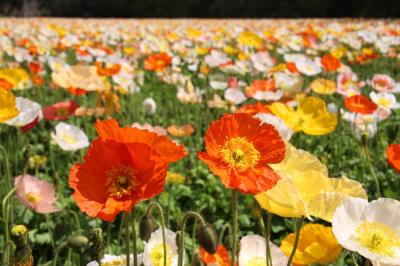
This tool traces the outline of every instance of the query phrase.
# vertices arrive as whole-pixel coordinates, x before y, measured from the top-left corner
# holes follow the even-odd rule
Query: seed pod
[[[210,224],[206,224],[200,226],[197,232],[197,239],[200,245],[210,254],[215,254],[217,250],[217,238],[216,233],[214,227]]]
[[[84,248],[88,246],[89,242],[88,238],[82,235],[73,235],[68,238],[68,246],[72,248],[77,249]]]
[[[157,230],[157,224],[154,218],[150,215],[143,215],[140,220],[139,227],[139,231],[140,237],[143,241],[147,242],[150,238],[152,233]]]

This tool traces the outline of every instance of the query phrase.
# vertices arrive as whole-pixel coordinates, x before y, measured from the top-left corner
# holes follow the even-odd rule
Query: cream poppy
[[[20,112],[17,116],[9,120],[3,122],[5,123],[12,126],[18,127],[22,127],[32,122],[37,118],[42,116],[42,107],[37,103],[28,99],[20,97],[16,97],[16,106],[17,108]]]
[[[152,233],[150,238],[148,242],[145,242],[143,260],[144,265],[149,266],[158,266],[164,264],[164,257],[163,242],[162,231],[163,230],[159,229]],[[178,249],[176,243],[176,235],[173,231],[166,229],[165,234],[167,259],[166,266],[176,266],[178,263]]]
[[[51,134],[52,139],[59,145],[61,149],[68,151],[75,151],[89,146],[89,142],[87,137],[85,133],[79,128],[75,126],[62,122],[61,122],[56,125],[55,129],[55,133]]]

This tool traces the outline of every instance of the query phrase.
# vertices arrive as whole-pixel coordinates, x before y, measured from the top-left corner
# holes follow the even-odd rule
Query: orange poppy
[[[147,57],[144,62],[144,68],[145,70],[156,71],[160,71],[162,70],[171,64],[172,58],[166,53],[157,53],[159,54],[154,54]]]
[[[35,62],[29,62],[28,66],[31,73],[36,75],[37,74],[38,74],[42,69],[39,63]]]
[[[217,252],[214,254],[209,254],[204,248],[200,247],[200,255],[202,260],[205,265],[210,265],[210,264],[218,266],[230,266],[231,262],[229,254],[225,247],[222,245],[218,245],[217,248]]]
[[[346,108],[350,111],[354,113],[366,114],[370,114],[374,112],[378,107],[377,105],[366,96],[362,95],[354,95],[346,98],[344,103]]]
[[[244,105],[237,110],[236,113],[245,113],[249,114],[254,115],[258,113],[267,113],[271,114],[272,113],[268,106],[263,104],[259,102],[254,103],[256,104],[250,104]]]
[[[321,62],[324,67],[327,71],[336,71],[339,67],[340,69],[341,64],[340,60],[333,56],[329,54],[325,54],[321,59]]]
[[[386,154],[388,163],[399,173],[400,173],[400,144],[392,144],[388,146],[386,150]]]
[[[102,121],[96,121],[96,129],[99,135],[102,140],[113,140],[119,143],[135,143],[137,142],[145,144],[152,147],[152,156],[156,157],[158,161],[161,161],[165,163],[170,163],[178,160],[185,156],[186,152],[184,146],[178,145],[166,136],[160,136],[155,133],[151,132],[147,130],[143,130],[136,128],[127,127],[123,128],[119,126],[118,122],[114,119],[110,119]]]
[[[81,96],[87,94],[88,91],[83,89],[71,87],[70,87],[66,90],[68,90],[68,92],[72,94],[77,96]]]
[[[182,126],[172,125],[167,128],[168,133],[169,133],[175,137],[178,137],[189,136],[193,134],[195,130],[193,126],[191,124],[187,124]]]
[[[296,74],[300,72],[298,70],[295,63],[293,62],[288,62],[286,63],[286,67],[291,73]]]
[[[101,76],[112,76],[116,74],[120,71],[121,67],[121,65],[119,64],[112,64],[112,65],[108,67],[104,64],[101,62],[97,61],[96,63],[97,73]]]
[[[240,113],[234,114],[226,114],[220,119],[212,123],[208,129],[205,136],[205,146],[206,152],[198,152],[198,158],[208,165],[212,173],[220,177],[222,182],[226,188],[232,189],[236,189],[243,193],[250,194],[255,194],[263,192],[273,187],[280,178],[272,169],[268,164],[273,164],[278,163],[283,160],[285,153],[285,145],[276,129],[271,124],[262,124],[260,120],[248,114]]]
[[[150,198],[162,192],[166,178],[167,168],[167,164],[158,162],[153,155],[154,151],[152,147],[146,144],[137,142],[129,143],[121,143],[111,139],[104,140],[100,138],[92,142],[87,154],[84,158],[84,162],[75,164],[70,170],[69,179],[69,186],[74,190],[73,197],[81,210],[90,216],[99,218],[105,221],[113,221],[118,214],[123,211],[128,212],[139,202]]]
[[[33,75],[32,77],[32,81],[35,85],[39,86],[44,84],[44,79],[37,75]]]
[[[245,92],[247,97],[253,97],[256,93],[258,91],[276,91],[276,87],[275,80],[271,79],[269,80],[254,80],[252,84],[250,86],[246,87]]]

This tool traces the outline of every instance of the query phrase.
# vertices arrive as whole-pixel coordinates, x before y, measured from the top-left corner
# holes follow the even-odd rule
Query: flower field
[[[302,19],[294,20],[160,20],[0,18],[0,193],[2,201],[0,227],[0,265],[89,265],[179,266],[186,265],[272,266],[297,265],[400,265],[400,110],[400,22],[396,20]]]

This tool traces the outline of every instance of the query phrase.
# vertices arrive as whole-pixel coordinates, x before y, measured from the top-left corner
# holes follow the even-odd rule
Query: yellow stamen
[[[384,224],[377,222],[364,222],[356,228],[356,233],[354,238],[358,243],[367,248],[372,252],[381,255],[381,256],[398,257],[397,253],[400,248],[400,237],[388,226]]]
[[[254,257],[248,261],[244,266],[263,266],[267,263],[266,262],[265,258],[258,257]]]
[[[153,265],[154,266],[159,266],[164,265],[164,255],[163,244],[162,243],[155,245],[152,249],[150,255],[150,259]],[[172,264],[172,255],[171,250],[168,244],[167,243],[166,250],[167,256],[167,260],[166,264],[169,266]]]
[[[69,134],[64,133],[61,135],[61,139],[70,144],[76,144],[77,142],[77,141],[73,136]]]
[[[225,142],[223,147],[220,152],[224,161],[229,164],[230,167],[236,169],[240,171],[245,171],[255,166],[258,162],[260,158],[260,152],[255,148],[253,144],[243,137],[235,137]]]
[[[122,165],[117,167],[114,167],[106,173],[107,179],[108,179],[109,189],[110,194],[119,198],[130,195],[135,187],[136,181],[135,175],[135,171],[129,166]]]
[[[25,197],[25,198],[29,203],[34,204],[38,203],[40,201],[41,197],[39,195],[32,193],[27,193]]]

